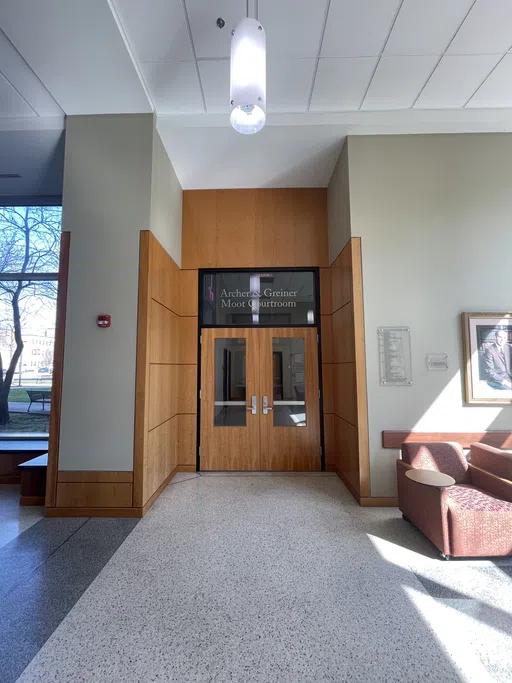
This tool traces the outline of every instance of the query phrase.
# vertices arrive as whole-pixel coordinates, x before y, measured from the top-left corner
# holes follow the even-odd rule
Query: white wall
[[[348,141],[352,235],[362,237],[363,275],[368,387],[372,497],[395,495],[395,451],[381,449],[381,431],[387,429],[414,429],[418,431],[482,431],[488,429],[512,430],[512,407],[465,406],[462,371],[463,363],[460,314],[464,311],[510,311],[512,303],[511,267],[512,233],[512,135],[488,134],[484,135],[463,135],[352,137]],[[413,374],[413,387],[381,387],[379,383],[377,327],[406,324],[411,330]],[[450,358],[450,369],[445,372],[427,372],[425,355],[434,352],[446,352]]]
[[[151,199],[151,230],[160,243],[178,266],[181,266],[182,220],[182,189],[156,127],[153,134],[153,153]]]
[[[129,115],[125,116],[80,116],[67,118],[63,202],[63,230],[71,232],[59,464],[59,470],[133,470],[134,407],[139,245],[139,232],[150,227],[151,186],[153,141],[153,115]],[[96,316],[102,313],[112,314],[112,327],[107,330],[96,327]]]
[[[350,218],[349,175],[348,150],[347,140],[346,139],[328,186],[327,200],[328,204],[328,230],[329,262],[331,265],[351,237]]]

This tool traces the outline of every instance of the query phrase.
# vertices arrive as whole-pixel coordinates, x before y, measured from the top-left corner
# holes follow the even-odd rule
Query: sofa
[[[447,560],[453,557],[495,557],[512,555],[512,455],[498,449],[481,444],[471,444],[469,463],[459,443],[437,442],[433,443],[403,443],[401,450],[401,459],[397,459],[397,478],[399,507],[404,518],[420,530],[438,549],[442,557]],[[412,481],[405,474],[410,469],[434,470],[451,476],[456,482],[452,485],[442,488]]]

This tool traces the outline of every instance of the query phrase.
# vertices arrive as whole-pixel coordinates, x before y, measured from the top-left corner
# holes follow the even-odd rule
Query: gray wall
[[[381,431],[385,429],[414,429],[418,431],[482,431],[488,429],[512,429],[512,406],[469,406],[464,404],[462,343],[460,314],[464,311],[510,311],[512,300],[510,273],[512,194],[512,135],[501,134],[352,137],[348,141],[352,235],[362,237],[363,274],[371,464],[371,496],[386,496],[395,494],[395,451],[380,449]],[[411,328],[413,379],[412,387],[381,387],[379,381],[377,327],[402,324]],[[446,352],[451,360],[449,371],[428,372],[426,365],[426,353]]]
[[[328,186],[328,231],[329,253],[329,262],[331,265],[351,237],[350,216],[349,175],[348,146],[346,139]]]
[[[171,215],[168,204],[178,195],[174,185],[165,192],[166,176],[170,174],[155,136],[153,114],[140,115],[80,116],[67,118],[63,202],[63,230],[71,232],[59,466],[59,470],[133,470],[134,409],[139,248],[139,232],[154,227],[164,241],[166,219]],[[112,315],[112,327],[107,330],[96,327],[96,316],[102,312]],[[179,240],[170,230],[166,248]]]
[[[182,220],[182,189],[158,132],[155,128],[153,138],[152,182],[151,197],[151,230],[160,243],[178,266],[181,266]]]

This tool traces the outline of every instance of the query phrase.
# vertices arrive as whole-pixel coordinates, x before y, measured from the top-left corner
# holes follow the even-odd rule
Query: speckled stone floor
[[[220,476],[178,475],[145,518],[135,526],[17,680],[21,683],[147,683],[154,681],[188,683],[435,683],[503,683],[512,681],[512,561],[441,562],[426,539],[402,519],[397,509],[362,509],[357,506],[335,475]],[[87,563],[87,551],[80,558]]]

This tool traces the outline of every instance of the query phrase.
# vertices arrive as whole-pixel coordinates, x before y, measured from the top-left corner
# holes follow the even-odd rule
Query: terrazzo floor
[[[512,560],[441,562],[428,542],[392,508],[359,508],[336,475],[233,475],[203,476],[183,474],[176,477],[145,518],[134,527],[17,679],[21,683],[149,683],[153,681],[189,683],[435,683],[511,683],[512,674]],[[79,558],[87,563],[87,545]]]

